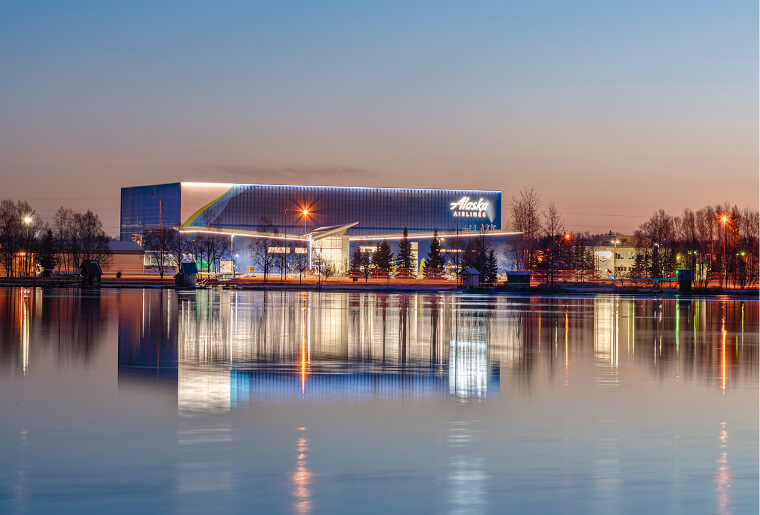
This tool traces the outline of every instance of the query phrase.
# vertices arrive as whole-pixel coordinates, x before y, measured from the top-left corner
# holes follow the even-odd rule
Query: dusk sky
[[[621,1],[463,2],[241,2],[4,2],[0,7],[0,170],[3,180],[1,198],[28,199],[42,217],[50,217],[59,205],[97,211],[111,234],[118,232],[119,187],[180,181],[502,189],[504,210],[522,185],[535,185],[545,204],[554,200],[570,230],[612,231],[630,232],[660,206],[676,215],[684,208],[724,202],[755,208],[758,203],[758,21],[757,1]]]

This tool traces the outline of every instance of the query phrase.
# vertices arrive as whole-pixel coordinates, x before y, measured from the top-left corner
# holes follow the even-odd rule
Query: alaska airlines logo
[[[476,202],[470,200],[470,197],[464,196],[457,201],[450,204],[450,209],[455,217],[482,218],[486,218],[486,211],[489,205],[489,202],[485,201],[481,198]]]

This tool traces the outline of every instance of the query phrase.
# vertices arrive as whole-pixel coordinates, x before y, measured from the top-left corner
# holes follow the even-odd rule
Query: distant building
[[[474,268],[469,267],[465,268],[461,271],[461,283],[462,287],[467,288],[478,288],[480,285],[480,272]]]
[[[604,278],[609,278],[614,275],[617,278],[625,278],[629,277],[634,268],[637,253],[637,249],[633,243],[633,236],[629,235],[609,234],[602,237],[592,249],[594,261],[595,269],[598,276]]]
[[[139,275],[143,274],[144,268],[145,253],[142,247],[133,241],[126,241],[112,240],[108,242],[111,254],[106,262],[101,264],[104,274],[113,275],[120,272],[123,275],[135,274]]]
[[[306,186],[206,183],[181,182],[169,184],[122,188],[120,238],[124,242],[140,242],[144,231],[159,226],[176,228],[191,237],[213,234],[230,238],[235,271],[242,272],[256,265],[247,247],[255,239],[265,240],[270,254],[299,254],[308,259],[309,270],[331,265],[339,273],[347,271],[352,254],[357,249],[374,249],[379,242],[386,240],[396,254],[403,230],[407,228],[413,257],[413,270],[418,272],[420,260],[427,254],[434,231],[438,231],[443,248],[442,253],[449,262],[455,262],[471,237],[483,237],[494,243],[505,243],[512,233],[501,229],[501,192],[475,189],[457,190],[435,189]]]

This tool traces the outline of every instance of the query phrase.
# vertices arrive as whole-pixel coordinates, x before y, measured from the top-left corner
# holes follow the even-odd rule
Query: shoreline
[[[430,293],[456,292],[499,295],[504,294],[515,294],[527,296],[540,295],[594,295],[607,294],[661,297],[717,297],[724,296],[760,299],[760,289],[739,290],[715,288],[699,289],[683,292],[676,288],[646,288],[580,283],[572,285],[555,285],[550,287],[545,285],[526,287],[509,287],[504,285],[466,289],[460,288],[450,282],[419,284],[401,282],[397,283],[390,283],[383,281],[356,284],[338,280],[322,282],[319,286],[315,281],[301,283],[263,282],[217,282],[202,286],[176,288],[172,280],[146,279],[106,279],[98,286],[82,286],[81,282],[68,279],[49,278],[0,279],[0,287],[30,287],[95,288],[151,288],[187,290],[216,288],[260,291],[264,290],[273,291],[279,290],[349,292]]]

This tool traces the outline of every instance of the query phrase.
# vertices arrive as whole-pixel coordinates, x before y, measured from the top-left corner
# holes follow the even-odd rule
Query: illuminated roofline
[[[315,235],[311,233],[305,236],[296,234],[286,235],[279,233],[267,233],[242,229],[222,229],[210,227],[192,226],[180,226],[173,228],[179,232],[184,233],[215,234],[220,235],[275,239],[282,240],[310,241]],[[466,238],[480,236],[488,237],[499,236],[515,236],[523,233],[517,231],[488,231],[484,232],[438,232],[438,239],[457,238],[455,237]],[[364,241],[397,240],[403,239],[403,233],[387,233],[372,235],[347,235],[349,241]],[[410,233],[407,238],[411,240],[425,239],[434,237],[434,232]],[[355,227],[356,223],[341,226],[340,229]]]
[[[286,241],[309,241],[311,237],[302,235],[286,235],[278,233],[266,233],[262,232],[238,229],[221,229],[205,227],[183,226],[173,228],[181,233],[188,233],[211,234],[219,235],[274,239]]]
[[[522,234],[522,232],[516,231],[486,231],[484,232],[451,232],[438,232],[438,238],[443,239],[454,238],[458,237],[463,238],[479,236],[489,237],[496,236],[513,236]],[[392,233],[390,234],[364,235],[348,235],[349,241],[368,241],[391,240],[399,240],[403,239],[403,234]],[[423,232],[421,233],[411,233],[406,237],[410,240],[425,239],[434,237],[434,232]]]
[[[447,192],[470,193],[476,192],[481,193],[495,193],[501,195],[503,191],[499,190],[463,189],[422,188],[383,187],[338,186],[334,185],[306,185],[284,184],[268,184],[246,183],[224,183],[202,182],[186,182],[182,181],[178,183],[182,186],[194,186],[204,187],[213,186],[222,186],[231,187],[235,186],[272,187],[283,187],[306,188],[314,189],[321,188],[326,188],[350,190],[369,190],[392,191],[407,191],[424,192],[428,191],[437,192]],[[177,183],[167,183],[171,185]]]

